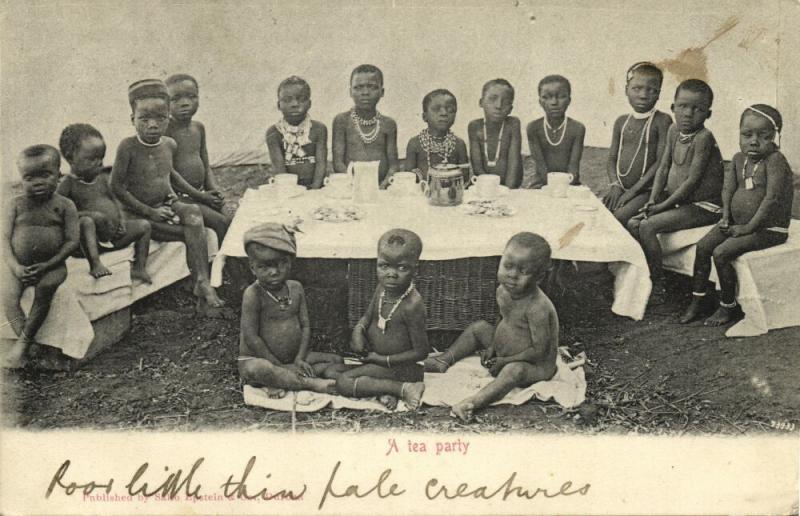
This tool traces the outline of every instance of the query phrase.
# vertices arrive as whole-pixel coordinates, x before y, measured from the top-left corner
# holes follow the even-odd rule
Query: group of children
[[[72,124],[62,131],[59,151],[48,144],[25,148],[18,161],[24,193],[8,204],[1,247],[7,263],[3,273],[5,315],[19,338],[4,359],[6,367],[21,367],[32,353],[33,337],[45,319],[55,290],[66,278],[65,258],[77,252],[88,258],[92,277],[111,274],[99,258],[103,251],[135,244],[131,280],[149,283],[146,264],[150,240],[186,242],[187,260],[200,310],[224,305],[210,284],[206,232],[210,227],[222,241],[230,222],[208,161],[204,126],[193,118],[198,108],[198,83],[189,75],[175,75],[166,80],[140,80],[128,88],[135,135],[120,142],[112,169],[102,167],[106,147],[101,134],[89,124]],[[301,388],[356,397],[375,396],[390,409],[401,399],[412,408],[419,406],[424,389],[423,370],[439,372],[480,349],[482,362],[497,379],[452,410],[466,420],[472,411],[502,398],[508,391],[554,376],[559,324],[553,305],[537,285],[550,267],[550,249],[545,240],[531,233],[517,234],[505,247],[498,271],[497,303],[502,318],[496,328],[485,322],[471,324],[445,353],[428,358],[424,303],[413,282],[423,243],[414,232],[398,228],[383,234],[377,246],[378,285],[369,307],[352,332],[351,345],[362,365],[346,365],[341,356],[311,351],[309,317],[302,285],[289,277],[296,246],[292,228],[266,223],[245,233],[244,244],[256,281],[243,292],[239,370],[245,383],[267,387],[273,396]],[[710,311],[707,299],[711,261],[715,263],[721,287],[720,305],[706,323],[719,326],[742,316],[735,302],[736,276],[731,262],[743,253],[780,244],[787,239],[793,193],[791,169],[774,141],[782,128],[781,114],[762,103],[747,108],[740,119],[740,149],[726,172],[713,134],[703,125],[711,115],[713,92],[703,80],[685,80],[677,87],[672,108],[675,120],[656,109],[664,75],[655,65],[641,61],[627,71],[625,91],[632,110],[615,121],[607,166],[610,189],[603,202],[642,245],[653,281],[652,305],[664,300],[659,233],[717,224],[697,245],[692,301],[680,320],[687,323]],[[511,115],[515,89],[504,78],[486,82],[479,101],[485,116],[468,124],[469,147],[451,131],[457,112],[457,99],[446,89],[433,90],[422,99],[422,117],[427,126],[408,142],[404,164],[398,160],[396,121],[376,110],[384,91],[382,71],[371,64],[354,68],[349,81],[353,107],[333,119],[333,171],[344,174],[351,161],[379,161],[379,183],[386,187],[392,174],[401,169],[426,173],[431,166],[470,164],[474,174],[497,174],[509,188],[521,186],[521,121]],[[321,188],[327,169],[327,127],[309,117],[311,91],[307,81],[293,75],[279,84],[277,105],[283,117],[265,132],[274,173],[293,173],[304,187]],[[536,164],[536,186],[544,185],[548,171],[568,171],[579,184],[585,126],[565,115],[571,99],[570,82],[562,76],[550,75],[539,81],[538,96],[545,115],[526,126],[530,152]],[[20,307],[21,292],[26,286],[35,286],[33,306],[26,318]],[[59,185],[61,155],[71,168]]]

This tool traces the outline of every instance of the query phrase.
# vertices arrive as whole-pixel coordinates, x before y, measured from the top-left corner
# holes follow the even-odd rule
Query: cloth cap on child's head
[[[280,251],[295,255],[297,250],[294,229],[283,224],[273,223],[265,223],[247,230],[244,235],[244,244],[245,249],[249,243],[255,243]]]
[[[128,91],[129,103],[133,106],[136,101],[146,98],[163,98],[167,100],[169,99],[168,89],[165,83],[158,79],[145,79],[133,83],[129,87]]]

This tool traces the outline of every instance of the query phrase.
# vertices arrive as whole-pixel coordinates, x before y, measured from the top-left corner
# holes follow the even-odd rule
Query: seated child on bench
[[[297,281],[288,279],[296,252],[296,241],[292,230],[281,224],[267,223],[250,229],[244,233],[244,244],[251,270],[257,279],[243,293],[238,364],[239,374],[245,384],[268,388],[270,397],[283,397],[287,391],[307,390],[324,393],[333,393],[334,380],[320,378],[321,373],[333,363],[342,363],[342,359],[334,354],[318,352],[309,350],[311,331],[305,295],[302,285]]]
[[[177,74],[169,77],[166,81],[170,97],[170,119],[165,135],[174,139],[178,147],[173,159],[174,169],[193,187],[193,191],[184,192],[178,182],[172,185],[177,188],[183,201],[196,203],[203,215],[205,225],[214,230],[221,245],[231,221],[230,218],[222,213],[224,198],[218,187],[212,170],[209,164],[205,126],[200,122],[192,119],[199,107],[198,94],[198,83],[191,75]]]
[[[333,366],[326,371],[326,376],[336,378],[336,388],[340,395],[351,397],[377,397],[380,402],[390,409],[394,409],[401,398],[411,410],[417,409],[421,403],[424,390],[423,367],[416,363],[427,357],[429,346],[426,331],[426,308],[423,300],[413,283],[422,249],[422,243],[418,235],[406,229],[392,229],[382,235],[378,243],[377,273],[378,285],[366,312],[353,329],[351,346],[354,352],[365,355],[361,366]]]
[[[740,152],[734,156],[731,167],[725,174],[722,196],[722,219],[697,243],[694,270],[693,299],[679,322],[687,323],[701,316],[704,308],[712,259],[715,264],[721,290],[718,309],[704,323],[711,326],[719,326],[740,319],[743,315],[736,301],[736,289],[737,277],[732,262],[744,253],[778,245],[787,241],[793,200],[793,174],[787,161],[774,141],[775,137],[782,130],[782,117],[777,110],[767,105],[757,104],[746,108],[740,119]]]
[[[437,89],[424,96],[422,103],[422,117],[427,125],[419,134],[410,138],[407,147],[405,163],[405,171],[419,170],[426,179],[429,168],[433,166],[458,165],[464,165],[468,163],[468,154],[465,142],[454,134],[450,129],[454,123],[457,111],[457,100],[451,92],[445,89]]]
[[[24,150],[18,158],[17,164],[22,180],[23,194],[6,202],[3,226],[2,253],[3,257],[2,292],[3,307],[6,319],[18,338],[5,355],[2,367],[17,368],[25,366],[27,352],[37,333],[47,317],[54,294],[67,277],[66,260],[79,246],[78,213],[72,201],[56,193],[60,166],[60,156],[56,149],[48,145],[35,145]],[[31,285],[35,288],[33,303],[27,319],[20,305],[20,299],[24,290]]]
[[[81,248],[89,263],[91,275],[96,278],[110,275],[111,271],[104,266],[99,257],[100,252],[109,248],[102,248],[99,243],[109,243],[111,249],[122,249],[135,242],[133,262],[130,272],[131,279],[149,283],[153,282],[145,269],[149,250],[151,227],[148,221],[141,219],[125,220],[122,209],[112,192],[109,182],[109,169],[101,167],[107,146],[97,128],[87,124],[73,124],[66,127],[61,133],[59,145],[62,154],[70,166],[70,174],[64,177],[57,189],[58,193],[72,200],[78,209]]]
[[[453,406],[453,413],[462,420],[469,421],[473,412],[501,399],[516,387],[527,387],[537,382],[551,379],[556,371],[556,357],[559,338],[559,323],[555,308],[538,284],[546,275],[551,263],[551,250],[549,244],[539,235],[523,232],[512,237],[506,246],[500,262],[497,275],[499,284],[496,295],[501,319],[496,328],[484,320],[471,324],[443,354],[425,360],[426,371],[443,373],[454,363],[482,349],[481,362],[496,378],[477,393]]]

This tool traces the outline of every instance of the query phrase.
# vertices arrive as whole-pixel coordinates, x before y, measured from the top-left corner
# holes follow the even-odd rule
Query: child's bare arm
[[[616,168],[620,150],[620,137],[622,124],[625,117],[618,117],[613,126],[612,133],[612,138],[608,153],[606,164],[606,171],[609,182],[612,186],[620,183],[616,175]]]
[[[671,121],[667,116],[661,117],[657,116],[654,121],[655,130],[658,141],[656,151],[656,159],[639,179],[623,196],[626,202],[642,192],[653,183],[655,175],[658,169],[661,160],[667,148],[667,135]]]
[[[367,346],[368,342],[366,337],[366,333],[372,321],[373,314],[376,309],[377,304],[378,292],[376,289],[365,312],[354,327],[352,332],[351,349],[357,353],[365,353],[367,350]]]
[[[213,204],[215,200],[213,196],[209,193],[203,192],[195,188],[185,180],[177,170],[172,165],[170,172],[170,182],[173,188],[188,195],[192,198],[204,204]],[[177,151],[177,143],[173,139],[165,137],[166,144],[174,156]]]
[[[71,188],[71,182],[68,177],[62,179],[59,183],[55,192],[65,197],[70,198]]]
[[[751,220],[741,227],[734,226],[730,229],[732,236],[737,236],[752,233],[764,228],[765,224],[764,222],[778,201],[780,190],[783,184],[783,178],[791,174],[788,163],[779,153],[774,153],[765,159],[766,175],[766,192]]]
[[[466,144],[463,139],[456,137],[455,156],[455,164],[460,165],[465,165],[469,164],[469,156]]]
[[[373,354],[374,363],[388,367],[398,364],[414,363],[425,359],[430,351],[426,329],[426,311],[424,302],[418,295],[416,298],[403,307],[402,322],[406,325],[411,345],[408,350],[389,355],[385,355]]]
[[[124,142],[118,148],[111,174],[111,187],[114,194],[129,210],[147,219],[154,220],[161,220],[159,213],[153,208],[135,198],[128,190],[128,183],[136,179],[130,177],[131,156]]]
[[[658,211],[682,203],[688,199],[700,183],[703,175],[707,170],[714,144],[712,135],[708,132],[704,132],[695,137],[695,149],[689,169],[688,176],[668,198],[658,205]]]
[[[521,126],[519,120],[515,117],[509,117],[510,122],[509,126],[511,136],[508,154],[508,158],[504,183],[507,187],[513,189],[518,188],[521,183],[522,178],[521,151]]]
[[[251,287],[246,288],[243,297],[241,311],[240,329],[246,348],[257,357],[266,359],[275,365],[281,365],[281,363],[270,351],[268,347],[259,334],[260,322],[260,302],[255,289]]]
[[[273,174],[287,173],[284,161],[284,151],[280,139],[280,135],[274,126],[272,126],[267,130],[265,139],[271,163],[271,170]]]
[[[397,131],[397,123],[392,119],[386,118],[386,126],[387,148],[386,148],[388,164],[388,169],[387,178],[399,169],[400,166],[398,154]]]
[[[673,124],[669,129],[665,148],[654,177],[653,187],[651,193],[648,204],[653,205],[660,196],[663,190],[666,185],[672,159],[672,151],[674,143],[677,137],[677,130]]]
[[[206,171],[205,175],[204,186],[207,191],[218,191],[218,186],[209,162],[207,147],[206,133],[204,125],[196,121],[201,136],[200,149],[200,157]]]
[[[63,203],[64,229],[64,240],[59,250],[48,260],[40,264],[35,264],[27,269],[32,273],[32,268],[39,266],[36,272],[46,272],[64,263],[69,256],[79,247],[79,226],[77,209],[71,200],[62,197],[58,200]]]
[[[530,154],[535,163],[537,174],[543,177],[549,172],[539,138],[533,121],[527,127],[527,132]]]
[[[577,131],[570,150],[570,155],[568,163],[568,172],[572,174],[573,178],[573,184],[580,183],[580,164],[584,147],[585,131],[585,127],[581,124],[577,124]]]
[[[305,362],[309,351],[311,332],[311,328],[306,299],[302,285],[298,285],[300,294],[300,302],[298,314],[301,331],[301,343],[296,357],[294,363],[300,367],[308,374],[313,375],[315,371]]]
[[[2,229],[2,258],[16,278],[21,278],[25,269],[18,261],[12,250],[11,244],[11,240],[14,228],[16,217],[16,203],[14,199],[10,202],[6,202],[3,212],[4,217]]]
[[[333,121],[332,146],[332,157],[334,172],[339,173],[345,173],[347,170],[347,165],[345,159],[347,143],[346,140],[346,132],[349,119],[345,112],[336,116]]]
[[[738,187],[737,180],[738,169],[736,156],[735,156],[728,170],[725,171],[723,181],[723,186],[721,195],[722,203],[722,216],[720,222],[720,226],[727,227],[730,220],[730,204],[733,196]]]
[[[536,364],[548,356],[558,344],[559,332],[557,315],[551,304],[542,302],[529,305],[525,313],[531,338],[531,346],[517,354],[505,357],[497,357],[496,366],[501,366],[508,363],[520,361]]]
[[[478,132],[478,127],[480,123],[479,118],[470,122],[468,126],[469,153],[473,174],[478,175],[482,175],[486,172],[483,166],[483,154],[482,145],[479,139]]]
[[[412,171],[419,168],[417,160],[417,150],[418,146],[416,142],[416,137],[412,137],[407,144],[404,169],[408,171]]]
[[[316,145],[315,149],[315,169],[311,187],[313,189],[317,189],[321,188],[326,173],[327,161],[327,140],[328,136],[327,127],[323,124],[319,123],[315,136],[315,141]]]

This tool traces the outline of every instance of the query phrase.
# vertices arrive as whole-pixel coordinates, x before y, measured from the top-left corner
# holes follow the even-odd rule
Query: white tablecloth
[[[744,254],[734,262],[738,280],[737,299],[745,313],[745,318],[727,330],[726,337],[739,337],[761,335],[769,330],[800,325],[800,221],[791,220],[788,242],[778,246]],[[695,255],[695,244],[714,226],[709,226],[659,235],[664,253],[663,261],[665,268],[687,275],[692,275]],[[716,281],[716,271],[712,268],[711,280]]]
[[[358,222],[334,223],[313,220],[310,213],[320,205],[333,205],[337,202],[326,197],[324,190],[311,190],[296,198],[277,200],[254,190],[248,190],[242,200],[219,252],[213,261],[211,282],[216,286],[221,285],[223,265],[227,256],[244,257],[243,234],[250,227],[269,221],[283,222],[296,215],[303,219],[298,236],[298,257],[309,258],[371,259],[376,257],[376,247],[379,236],[390,228],[403,227],[417,232],[423,240],[422,260],[445,260],[472,257],[499,256],[511,236],[520,231],[532,231],[545,237],[553,248],[553,256],[558,259],[608,263],[615,277],[613,312],[638,320],[642,319],[651,288],[650,278],[643,252],[638,244],[594,196],[578,201],[570,198],[556,199],[538,190],[512,190],[503,201],[517,210],[515,216],[504,218],[465,215],[460,209],[429,206],[423,197],[398,197],[387,191],[379,191],[376,204],[362,205],[365,217]],[[595,224],[589,229],[583,229],[570,244],[559,250],[559,240],[569,228],[581,220],[574,208],[576,203],[598,206]]]

